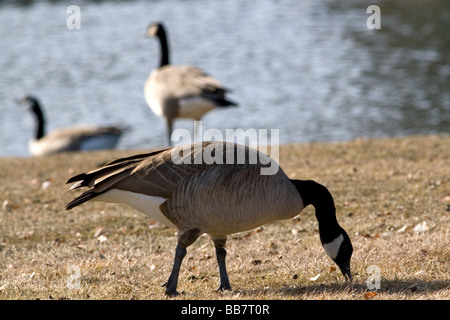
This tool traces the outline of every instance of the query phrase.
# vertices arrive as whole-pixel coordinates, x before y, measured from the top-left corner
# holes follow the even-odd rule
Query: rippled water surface
[[[82,1],[78,3],[81,11],[81,29],[69,30],[66,25],[68,2],[62,1],[0,2],[0,156],[29,156],[27,144],[35,129],[33,116],[14,102],[15,98],[30,92],[41,99],[48,121],[48,129],[78,124],[123,124],[132,128],[120,141],[120,149],[143,149],[166,145],[165,123],[151,112],[144,101],[143,88],[146,77],[159,62],[159,44],[153,39],[144,38],[143,34],[150,21],[164,21],[168,31],[172,63],[195,65],[205,70],[233,90],[229,98],[239,103],[237,108],[215,110],[204,117],[203,128],[232,129],[264,128],[280,129],[280,143],[346,140],[362,137],[378,137],[450,132],[450,5],[448,1],[376,1],[381,10],[381,29],[369,30],[366,25],[368,4],[364,1],[345,1],[337,6],[336,1],[277,1],[269,0],[247,1],[137,1]],[[175,127],[192,130],[192,121],[180,120]]]

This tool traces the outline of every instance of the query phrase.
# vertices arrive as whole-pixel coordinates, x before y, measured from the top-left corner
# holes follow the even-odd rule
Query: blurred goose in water
[[[147,103],[153,112],[157,115],[165,118],[168,132],[169,145],[171,145],[171,136],[173,128],[173,123],[176,118],[188,118],[196,120],[200,120],[203,115],[217,107],[237,106],[234,102],[226,99],[225,95],[229,90],[223,87],[220,82],[208,75],[203,71],[196,67],[184,65],[180,66],[174,66],[169,64],[169,51],[165,29],[161,23],[153,23],[147,28],[146,37],[158,37],[161,48],[161,58],[159,67],[151,72],[145,83],[144,92],[145,98]]]
[[[45,118],[38,99],[32,96],[24,96],[26,97],[16,100],[21,104],[27,107],[35,115],[37,124],[36,133],[34,138],[29,141],[29,151],[34,156],[43,156],[62,152],[77,151],[82,151],[108,149],[114,148],[117,144],[120,137],[124,131],[123,127],[113,126],[84,126],[70,127],[57,129],[47,134],[45,131]]]
[[[167,295],[178,295],[176,290],[181,264],[187,252],[186,248],[205,232],[210,236],[215,246],[220,276],[219,290],[230,290],[231,286],[228,277],[225,264],[227,235],[252,229],[273,221],[292,218],[301,212],[308,205],[314,205],[319,228],[320,241],[326,253],[339,267],[343,275],[351,280],[350,261],[353,250],[348,234],[338,223],[333,198],[327,188],[311,180],[293,180],[288,178],[281,168],[268,156],[256,150],[233,143],[211,141],[200,143],[163,149],[148,153],[115,160],[98,169],[69,178],[68,183],[75,183],[70,189],[86,187],[90,188],[66,205],[66,209],[69,210],[90,200],[126,204],[162,223],[177,229],[178,239],[172,271],[165,286]],[[276,168],[268,174],[263,174],[263,169]]]

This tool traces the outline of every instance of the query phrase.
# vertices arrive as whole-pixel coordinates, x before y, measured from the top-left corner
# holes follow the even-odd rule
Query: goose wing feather
[[[273,176],[262,176],[260,170],[263,165],[258,157],[256,163],[249,164],[250,155],[258,152],[254,150],[231,143],[217,142],[203,142],[203,145],[192,145],[188,148],[181,146],[116,160],[102,168],[70,178],[69,182],[79,181],[73,187],[87,186],[91,188],[69,204],[69,209],[112,189],[116,189],[166,199],[159,209],[181,229],[187,229],[193,226],[201,226],[202,230],[218,234],[224,234],[241,230],[247,230],[272,220],[291,217],[300,211],[303,206],[302,201],[293,185],[281,169]],[[204,156],[208,153],[224,164],[229,151],[233,151],[233,164],[222,165],[206,164]],[[238,158],[238,148],[244,148],[246,160],[239,165]],[[220,155],[213,153],[221,144],[224,152]],[[181,158],[174,158],[173,154],[180,155],[184,152]],[[197,158],[200,154],[204,157],[200,163]]]
[[[200,69],[192,66],[178,66],[168,65],[153,71],[150,76],[148,86],[153,93],[163,97],[169,97],[177,99],[195,96],[204,96],[207,98],[216,95],[222,97],[229,90],[223,87],[218,80],[210,76]]]
[[[79,126],[77,127],[60,128],[54,130],[40,139],[38,140],[32,140],[30,147],[36,155],[40,155],[49,154],[67,151],[77,151],[82,149],[83,143],[89,140],[89,139],[108,135],[119,136],[124,132],[122,128],[113,126],[107,127],[83,126]]]
[[[77,182],[70,188],[73,189],[84,187],[92,188],[98,195],[112,188],[166,198],[170,198],[174,190],[181,180],[185,179],[192,176],[196,173],[200,173],[212,168],[213,166],[207,164],[203,161],[199,164],[195,164],[198,157],[202,155],[205,148],[213,142],[203,142],[202,147],[195,147],[192,145],[186,149],[182,146],[157,150],[152,152],[119,159],[109,162],[105,166],[86,173],[81,173],[70,178],[67,183]],[[180,155],[177,161],[173,161],[173,154]],[[224,164],[226,160],[226,155],[224,152],[222,160]],[[237,152],[235,152],[235,157],[237,157]]]

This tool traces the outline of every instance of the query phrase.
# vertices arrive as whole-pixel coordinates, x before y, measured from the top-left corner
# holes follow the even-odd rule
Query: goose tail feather
[[[92,190],[89,190],[85,192],[78,197],[73,200],[66,205],[66,210],[70,210],[75,207],[84,203],[99,195],[99,193],[97,193]]]

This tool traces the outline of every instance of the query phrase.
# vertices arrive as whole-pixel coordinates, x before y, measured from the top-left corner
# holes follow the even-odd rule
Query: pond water
[[[202,68],[232,90],[230,99],[238,103],[239,107],[211,111],[203,119],[202,128],[231,129],[279,129],[279,143],[349,140],[361,137],[385,137],[450,132],[450,5],[448,1],[375,1],[381,10],[381,29],[369,29],[366,23],[371,14],[366,12],[368,5],[365,1],[278,1],[270,0],[248,1],[235,0],[223,1],[74,1],[80,8],[80,29],[68,29],[66,24],[68,1],[2,1],[0,7],[0,156],[29,156],[28,141],[33,135],[35,124],[31,114],[16,104],[13,99],[31,93],[40,99],[45,110],[48,130],[76,124],[122,124],[131,128],[119,143],[119,149],[148,149],[166,145],[165,123],[146,106],[143,93],[145,78],[159,63],[159,45],[155,39],[144,38],[143,33],[151,21],[162,21],[167,28],[172,64],[190,64]],[[175,127],[193,130],[193,121],[179,120]]]

